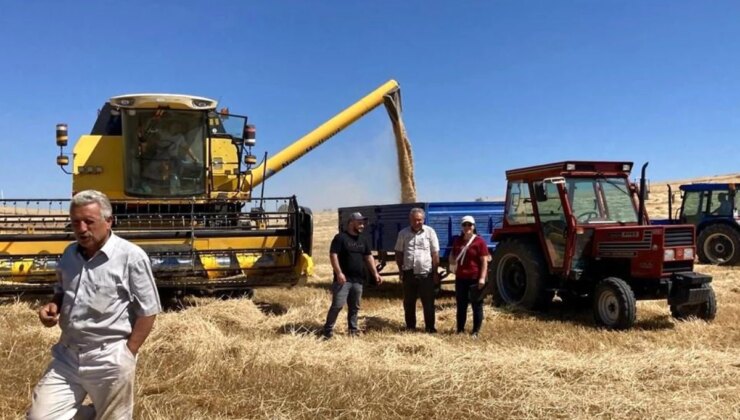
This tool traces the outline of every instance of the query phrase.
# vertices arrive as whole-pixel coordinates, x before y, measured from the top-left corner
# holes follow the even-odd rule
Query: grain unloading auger
[[[217,101],[208,98],[165,94],[137,94],[112,97],[102,108],[90,134],[82,135],[74,147],[72,172],[65,170],[71,160],[63,153],[67,142],[67,125],[57,125],[57,143],[61,149],[56,163],[72,176],[72,193],[94,188],[107,194],[113,205],[114,229],[118,235],[139,244],[149,254],[159,287],[183,288],[230,289],[256,286],[293,285],[303,283],[314,268],[311,256],[313,225],[311,210],[298,205],[296,197],[266,197],[254,187],[321,144],[381,104],[385,104],[397,135],[403,134],[399,85],[392,79],[273,156],[264,158],[260,164],[252,151],[255,144],[255,129],[244,116],[229,114],[228,110],[217,111]],[[69,199],[6,199],[0,202],[0,292],[48,290],[54,282],[56,266],[63,250],[74,238],[68,220]]]

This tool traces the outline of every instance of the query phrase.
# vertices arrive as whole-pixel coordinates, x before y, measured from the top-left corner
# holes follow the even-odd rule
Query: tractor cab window
[[[730,196],[729,191],[711,191],[711,210],[710,214],[713,216],[717,216],[728,217],[732,216],[733,206],[732,199]]]
[[[546,181],[542,182],[535,182],[533,186],[536,193],[536,200],[537,212],[546,246],[546,250],[551,263],[553,267],[562,267],[566,248],[567,224],[557,183]]]
[[[508,196],[506,201],[508,206],[506,212],[507,222],[513,225],[535,223],[531,197],[530,198],[529,185],[525,182],[510,182],[507,191]]]
[[[125,191],[127,195],[153,197],[171,197],[201,195],[205,193],[206,178],[205,165],[205,146],[206,114],[198,111],[151,109],[131,109],[122,111],[123,121],[123,133],[125,152],[124,170],[125,178]]]
[[[704,194],[700,191],[686,191],[684,195],[682,207],[682,223],[698,224],[702,217],[704,212],[703,209],[703,198]]]
[[[567,182],[568,195],[573,213],[579,224],[602,223],[632,223],[637,222],[637,214],[627,180],[623,178],[602,178],[570,178]]]

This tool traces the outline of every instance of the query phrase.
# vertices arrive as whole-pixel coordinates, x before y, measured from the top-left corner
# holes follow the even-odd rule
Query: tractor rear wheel
[[[736,229],[730,226],[723,224],[716,224],[707,227],[699,234],[697,248],[700,262],[721,265],[733,265],[740,262],[740,232]]]
[[[708,297],[706,301],[700,304],[692,305],[684,305],[678,306],[674,305],[670,305],[671,314],[675,319],[684,320],[690,317],[695,317],[709,322],[715,318],[717,309],[716,297],[713,289],[710,284],[706,284],[701,287],[709,290]]]
[[[596,323],[610,329],[621,330],[628,329],[634,324],[636,317],[636,303],[633,291],[630,287],[624,280],[614,277],[608,277],[600,282],[596,287],[593,298],[593,312]]]
[[[528,309],[537,309],[543,307],[552,300],[553,292],[545,289],[549,274],[547,266],[538,245],[534,242],[514,239],[508,239],[498,244],[494,252],[492,261],[493,285],[493,293],[494,303],[500,302],[504,304],[518,306]]]

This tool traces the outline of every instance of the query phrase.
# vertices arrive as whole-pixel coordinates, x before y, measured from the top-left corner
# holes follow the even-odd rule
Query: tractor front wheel
[[[723,224],[716,224],[707,227],[698,235],[698,255],[700,262],[721,265],[733,265],[740,262],[740,233],[736,228]]]
[[[679,306],[675,305],[670,305],[671,315],[676,319],[683,320],[694,317],[707,321],[711,321],[715,318],[717,309],[716,297],[713,289],[710,284],[706,284],[701,287],[708,290],[708,296],[706,301],[700,304],[692,305],[683,305]]]
[[[628,329],[634,324],[636,317],[636,303],[633,291],[630,287],[624,280],[614,277],[608,277],[600,282],[596,287],[593,298],[593,312],[596,323],[609,329],[621,330]]]

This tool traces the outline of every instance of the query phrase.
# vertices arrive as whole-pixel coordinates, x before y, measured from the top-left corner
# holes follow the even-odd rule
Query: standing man
[[[39,310],[39,318],[46,327],[60,326],[62,332],[59,342],[52,347],[52,361],[34,390],[28,419],[69,419],[75,416],[86,395],[90,396],[98,419],[131,419],[133,415],[134,384],[136,355],[152,329],[157,314],[161,308],[148,257],[141,248],[115,235],[112,231],[112,208],[108,199],[102,192],[87,190],[74,195],[70,207],[70,217],[76,240],[66,248],[61,258],[57,274],[54,299]]]
[[[328,312],[323,334],[325,338],[331,338],[338,315],[343,307],[348,303],[348,328],[350,336],[355,336],[359,334],[358,321],[358,315],[364,283],[366,279],[366,268],[374,277],[378,285],[382,283],[382,279],[376,269],[374,259],[371,254],[371,244],[368,238],[362,234],[365,228],[366,219],[360,212],[354,212],[350,216],[346,231],[338,233],[332,240],[330,248],[330,259],[334,276],[332,287],[332,303]]]
[[[410,226],[399,232],[395,246],[395,260],[402,274],[401,278],[403,283],[405,320],[407,330],[412,331],[416,329],[416,302],[419,297],[422,303],[426,333],[436,333],[434,300],[435,292],[435,285],[439,284],[440,279],[438,274],[439,256],[439,242],[436,232],[431,227],[424,224],[425,216],[424,210],[420,208],[414,208],[410,211],[409,218]]]

